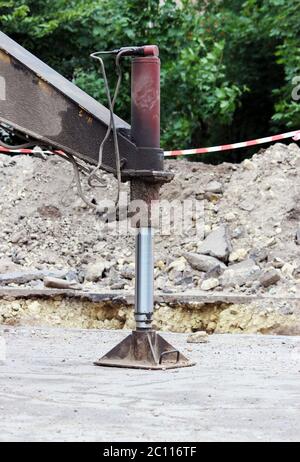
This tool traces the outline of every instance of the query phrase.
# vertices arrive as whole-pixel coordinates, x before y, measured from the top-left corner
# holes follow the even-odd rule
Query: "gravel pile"
[[[192,228],[181,235],[155,236],[155,286],[158,291],[180,292],[195,290],[207,293],[219,292],[251,294],[262,293],[274,296],[300,296],[300,148],[295,144],[287,145],[277,144],[238,165],[226,163],[215,166],[181,160],[166,161],[166,168],[175,173],[175,180],[162,188],[161,197],[169,200],[195,198],[204,209],[204,236],[197,235]],[[101,219],[88,209],[78,196],[73,179],[72,166],[56,157],[44,159],[19,156],[12,158],[0,154],[0,205],[1,215],[0,238],[0,285],[10,286],[53,287],[57,286],[77,288],[132,290],[134,283],[134,236],[118,236],[114,229],[114,223],[108,223],[104,228]],[[104,174],[103,178],[107,181],[107,189],[92,190],[84,183],[84,190],[91,200],[112,199],[116,196],[116,182],[111,176]],[[125,191],[129,185],[123,185]]]

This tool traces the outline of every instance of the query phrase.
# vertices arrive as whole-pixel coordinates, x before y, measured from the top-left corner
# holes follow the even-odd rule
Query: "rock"
[[[40,216],[45,217],[43,218],[56,219],[61,218],[62,215],[60,210],[57,206],[49,205],[45,205],[47,206],[38,207],[37,210]]]
[[[0,259],[0,274],[11,273],[16,272],[21,270],[22,268],[21,266],[16,264],[10,260],[8,259]]]
[[[224,225],[212,231],[198,247],[198,251],[200,254],[209,255],[218,259],[224,262],[227,262],[232,249],[226,226]]]
[[[124,289],[125,285],[125,282],[123,281],[118,281],[120,282],[116,282],[110,285],[110,288],[113,290],[120,290]]]
[[[39,314],[42,308],[42,304],[37,301],[29,301],[27,304],[28,310],[29,310],[31,314]]]
[[[180,275],[174,279],[174,284],[177,285],[183,285],[187,286],[193,284],[193,275],[192,273],[188,271],[184,271],[183,273],[180,273]]]
[[[295,240],[296,245],[300,245],[300,228],[296,231]]]
[[[292,264],[288,263],[285,263],[281,269],[282,274],[288,277],[292,277],[293,275],[294,270],[296,269],[297,265]]]
[[[21,242],[24,243],[27,241],[27,236],[25,231],[23,230],[21,230],[11,235],[10,240],[11,243],[16,244]]]
[[[281,278],[279,272],[274,269],[269,269],[271,270],[268,270],[261,275],[259,279],[260,282],[263,287],[268,287],[277,283]]]
[[[249,254],[249,257],[255,261],[256,263],[260,263],[265,262],[268,260],[268,253],[266,249],[252,249]]]
[[[242,162],[241,166],[242,165],[244,169],[251,171],[251,170],[255,170],[255,165],[250,159],[246,159]]]
[[[186,260],[184,257],[180,257],[172,262],[171,263],[168,267],[167,270],[168,272],[172,270],[175,270],[179,272],[183,272],[186,268]]]
[[[293,277],[299,279],[300,277],[300,266],[298,266],[298,268],[297,266],[293,272]]]
[[[67,289],[71,289],[76,290],[81,289],[81,285],[76,281],[62,279],[58,278],[50,277],[45,277],[43,281],[44,282],[44,286],[50,288]]]
[[[155,268],[160,268],[158,269],[163,270],[165,267],[165,262],[161,260],[157,260],[155,263]]]
[[[121,276],[125,279],[129,280],[133,280],[135,277],[135,271],[134,267],[127,265],[120,271]]]
[[[208,272],[213,270],[218,267],[225,270],[226,269],[226,265],[222,262],[216,258],[212,257],[208,255],[205,255],[193,253],[185,253],[184,256],[185,258],[193,269],[204,272]]]
[[[205,189],[207,192],[219,194],[219,193],[223,193],[223,186],[220,182],[216,181],[212,180],[214,181],[209,182],[206,187]]]
[[[248,250],[243,248],[240,248],[231,253],[229,257],[229,262],[239,262],[243,261],[246,257],[248,253]]]
[[[206,192],[204,196],[205,199],[210,202],[214,204],[215,203],[216,203],[220,200],[221,196],[218,194],[210,192]]]
[[[85,280],[89,282],[96,282],[103,278],[105,275],[105,271],[109,270],[111,266],[110,262],[108,262],[104,260],[100,260],[100,261],[88,264],[85,275]]]
[[[277,269],[279,269],[283,268],[284,265],[284,261],[278,257],[274,257],[273,261],[272,262],[272,266]]]
[[[228,212],[224,217],[226,221],[232,222],[233,221],[236,219],[236,215],[232,212]]]
[[[239,204],[239,208],[245,211],[249,212],[253,211],[255,206],[254,206],[253,202],[252,202],[249,200],[245,200]]]
[[[25,270],[17,272],[4,274],[0,275],[0,284],[5,285],[13,283],[18,284],[24,284],[31,281],[40,279],[42,280],[46,277],[51,277],[64,278],[68,272],[65,270]]]
[[[187,343],[208,343],[209,339],[209,335],[204,331],[198,331],[189,335],[187,339]]]
[[[227,287],[244,286],[250,281],[254,282],[261,274],[261,270],[255,263],[252,259],[247,259],[245,261],[231,265],[224,272],[220,278],[220,282],[223,287]]]
[[[205,291],[211,290],[219,286],[219,279],[215,278],[209,278],[204,280],[201,285],[201,289]]]
[[[183,200],[187,199],[192,196],[195,195],[195,191],[194,189],[189,187],[190,188],[185,188],[183,192],[182,193],[182,198]]]

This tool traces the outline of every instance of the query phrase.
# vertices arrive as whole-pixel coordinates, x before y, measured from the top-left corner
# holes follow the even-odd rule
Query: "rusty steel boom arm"
[[[61,150],[92,165],[98,165],[99,146],[104,138],[110,123],[110,113],[108,109],[14,41],[0,31],[0,75],[5,83],[5,98],[1,98],[0,105],[0,123],[6,124],[29,137],[37,142],[54,150]],[[160,147],[144,145],[135,141],[130,125],[117,116],[113,116],[117,133],[120,155],[122,180],[143,177],[146,181],[153,182],[167,180],[168,174],[163,171],[163,153]],[[104,147],[101,168],[106,171],[116,175],[116,162],[114,148],[113,134],[111,133]],[[155,47],[130,47],[128,52],[123,48],[111,52],[117,54],[120,50],[124,55],[147,56],[153,55],[157,56],[159,50]],[[138,88],[154,100],[160,96],[149,94],[149,82],[145,81],[144,88]]]

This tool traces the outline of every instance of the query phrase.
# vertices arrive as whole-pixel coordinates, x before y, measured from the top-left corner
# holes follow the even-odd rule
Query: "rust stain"
[[[46,93],[50,94],[52,93],[52,89],[50,85],[44,80],[40,78],[39,77],[38,83],[38,87],[39,85],[40,89]]]
[[[93,122],[93,118],[88,114],[90,113],[87,113],[81,106],[79,109],[79,117],[81,118],[85,117],[87,124],[91,125]]]
[[[1,61],[5,63],[10,64],[11,62],[11,58],[8,54],[1,50],[0,51],[0,61]]]

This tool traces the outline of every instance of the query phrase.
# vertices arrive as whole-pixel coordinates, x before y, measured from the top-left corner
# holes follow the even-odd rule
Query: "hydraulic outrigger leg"
[[[120,343],[94,364],[102,366],[149,369],[165,369],[191,366],[195,364],[190,361],[152,329],[152,323],[154,300],[153,288],[154,284],[153,279],[153,236],[154,232],[151,221],[151,201],[159,199],[160,180],[153,181],[142,177],[131,180],[131,200],[143,200],[146,205],[147,213],[147,227],[143,221],[137,224],[136,237],[135,317],[136,329]],[[154,152],[160,151],[160,61],[158,57],[157,48],[153,47],[154,51],[152,56],[136,57],[132,60],[132,107],[131,134],[135,144],[143,152],[148,152],[149,157]]]

